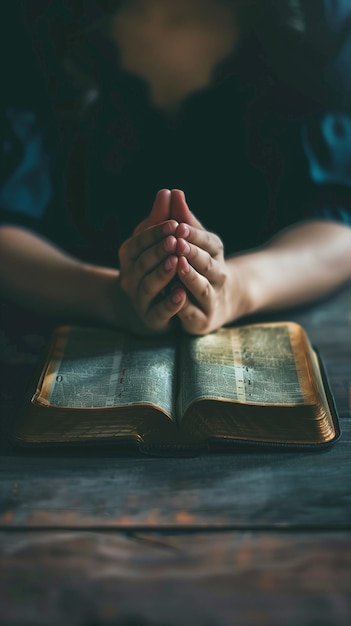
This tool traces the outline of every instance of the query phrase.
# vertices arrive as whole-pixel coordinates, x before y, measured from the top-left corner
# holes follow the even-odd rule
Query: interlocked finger
[[[198,307],[207,315],[210,315],[213,308],[214,293],[214,289],[208,278],[200,273],[189,263],[185,257],[179,257],[178,264],[178,275],[186,289],[188,290],[192,297],[196,302]]]
[[[203,275],[213,286],[220,280],[219,262],[214,258],[213,258],[209,252],[183,239],[178,239],[176,251],[178,255],[185,257],[190,265],[199,273]]]
[[[202,229],[196,228],[182,222],[176,229],[175,234],[178,240],[183,239],[207,252],[211,257],[216,258],[222,257],[224,253],[222,240],[214,233]]]

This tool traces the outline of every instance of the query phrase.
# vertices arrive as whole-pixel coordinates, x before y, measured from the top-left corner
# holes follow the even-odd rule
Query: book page
[[[48,364],[42,384],[36,397],[37,402],[51,406],[71,408],[103,408],[144,404],[159,406],[167,415],[172,416],[175,387],[175,348],[168,339],[161,338],[145,339],[124,334],[120,332],[101,329],[71,327],[63,330],[57,336],[52,356]]]
[[[292,345],[288,324],[279,324],[251,325],[235,328],[221,329],[214,333],[201,337],[191,338],[182,345],[181,385],[182,393],[179,411],[184,412],[191,402],[200,399],[219,399],[256,404],[282,404],[295,405],[304,403],[306,398],[300,384],[301,376]]]

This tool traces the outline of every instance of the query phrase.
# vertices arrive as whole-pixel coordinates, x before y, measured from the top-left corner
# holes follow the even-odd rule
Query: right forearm
[[[113,315],[110,304],[112,285],[118,279],[118,270],[86,264],[68,255],[45,240],[30,232],[16,227],[9,226],[0,228],[0,289],[4,295],[32,310],[48,315],[61,316],[65,318],[80,318],[102,323],[111,323]]]

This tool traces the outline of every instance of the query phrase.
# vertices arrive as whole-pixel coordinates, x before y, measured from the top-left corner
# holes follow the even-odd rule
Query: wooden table
[[[105,450],[90,452],[27,452],[10,447],[3,432],[1,443],[0,472],[0,625],[169,626],[277,625],[351,626],[351,287],[312,308],[283,315],[303,324],[323,357],[341,420],[342,438],[335,446],[325,452],[251,453],[212,455],[181,459],[157,459]],[[13,415],[43,340],[34,332],[26,330],[3,339],[3,372],[2,427]]]

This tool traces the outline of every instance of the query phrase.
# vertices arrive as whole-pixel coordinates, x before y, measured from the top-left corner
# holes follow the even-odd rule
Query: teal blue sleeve
[[[0,224],[17,224],[36,228],[42,218],[50,202],[52,191],[50,157],[46,149],[44,135],[35,113],[30,111],[8,108],[4,113],[1,125],[1,165],[0,208]]]
[[[351,4],[350,0],[324,0],[324,18],[331,42],[331,54],[325,75],[330,93],[330,108],[322,113],[317,119],[311,120],[303,126],[302,133],[303,148],[307,158],[310,178],[312,182],[320,192],[318,197],[327,199],[325,206],[321,203],[314,211],[315,216],[338,220],[351,226]]]

